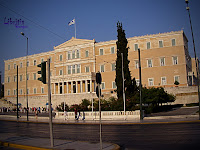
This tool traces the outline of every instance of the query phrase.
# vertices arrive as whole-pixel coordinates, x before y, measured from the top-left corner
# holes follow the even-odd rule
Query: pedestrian
[[[83,113],[82,120],[86,119],[85,118],[85,115],[84,110],[83,108]]]
[[[75,107],[75,120],[77,120],[77,109]]]
[[[35,107],[35,115],[37,121],[38,118],[38,111]]]
[[[79,109],[78,111],[78,115],[77,119],[78,121],[80,116],[81,118],[81,114]]]

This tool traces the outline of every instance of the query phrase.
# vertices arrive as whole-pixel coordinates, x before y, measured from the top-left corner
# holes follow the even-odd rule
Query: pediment
[[[82,45],[92,43],[96,42],[95,41],[93,38],[93,40],[81,39],[77,39],[73,37],[71,39],[59,45],[54,47],[54,50],[62,48],[71,47],[71,46]]]

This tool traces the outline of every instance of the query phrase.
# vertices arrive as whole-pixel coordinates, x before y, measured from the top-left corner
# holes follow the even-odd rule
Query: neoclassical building
[[[95,76],[96,72],[100,71],[102,75],[102,92],[105,98],[112,96],[116,96],[115,89],[116,89],[115,80],[115,65],[117,48],[116,45],[116,40],[101,42],[96,42],[95,40],[77,39],[72,37],[69,41],[54,47],[54,51],[51,51],[27,56],[27,92],[29,104],[30,107],[45,107],[47,102],[47,93],[48,89],[46,85],[36,79],[41,76],[37,74],[37,71],[41,69],[36,66],[50,57],[51,63],[51,81],[52,103],[53,107],[55,107],[63,102],[65,102],[69,105],[80,103],[83,98],[89,99],[96,98],[95,88],[96,89],[95,81],[96,77]],[[132,77],[135,77],[137,84],[139,84],[138,53],[137,49],[140,48],[141,52],[142,82],[143,86],[148,87],[158,86],[169,87],[173,87],[175,80],[179,82],[179,86],[189,86],[194,85],[191,58],[188,51],[188,41],[183,31],[163,33],[127,38],[129,50],[128,59],[130,60],[129,67]],[[18,78],[19,82],[19,102],[26,108],[26,95],[25,91],[26,74],[25,70],[26,66],[26,56],[9,60],[5,60],[5,77],[4,81],[5,91],[4,96],[11,102],[16,103],[16,77],[16,67],[18,64],[19,72]]]

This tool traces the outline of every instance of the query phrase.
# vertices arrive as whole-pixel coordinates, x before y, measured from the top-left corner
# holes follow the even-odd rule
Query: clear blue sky
[[[138,36],[149,34],[154,34],[173,31],[178,31],[183,29],[189,41],[189,47],[190,55],[194,57],[190,27],[188,14],[186,8],[185,0],[0,0],[0,48],[1,52],[0,57],[0,70],[4,75],[4,60],[25,56],[26,54],[26,39],[19,33],[23,31],[29,39],[29,54],[34,54],[53,50],[53,46],[56,46],[70,39],[74,34],[74,25],[68,27],[68,22],[75,18],[76,20],[77,34],[77,38],[86,39],[94,39],[98,42],[103,41],[113,40],[117,39],[117,30],[116,26],[118,21],[122,22],[127,38],[129,37]],[[197,56],[200,57],[200,0],[189,0],[189,3],[191,15],[196,46]],[[12,20],[19,19],[24,20],[24,25],[28,28],[20,29],[22,28],[17,28],[13,25],[5,24],[5,19],[11,18]]]

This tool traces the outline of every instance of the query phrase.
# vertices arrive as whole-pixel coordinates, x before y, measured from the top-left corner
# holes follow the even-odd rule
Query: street
[[[200,122],[194,122],[190,123],[176,123],[154,124],[132,124],[116,125],[103,125],[102,128],[103,142],[110,142],[115,143],[119,145],[124,149],[185,149],[199,149],[200,147],[199,141],[200,137]],[[54,124],[53,127],[54,139],[64,139],[78,141],[82,141],[99,142],[99,125],[77,124]],[[49,124],[45,123],[32,123],[20,122],[4,121],[0,121],[0,134],[14,134],[17,136],[31,137],[42,138],[49,138]]]

